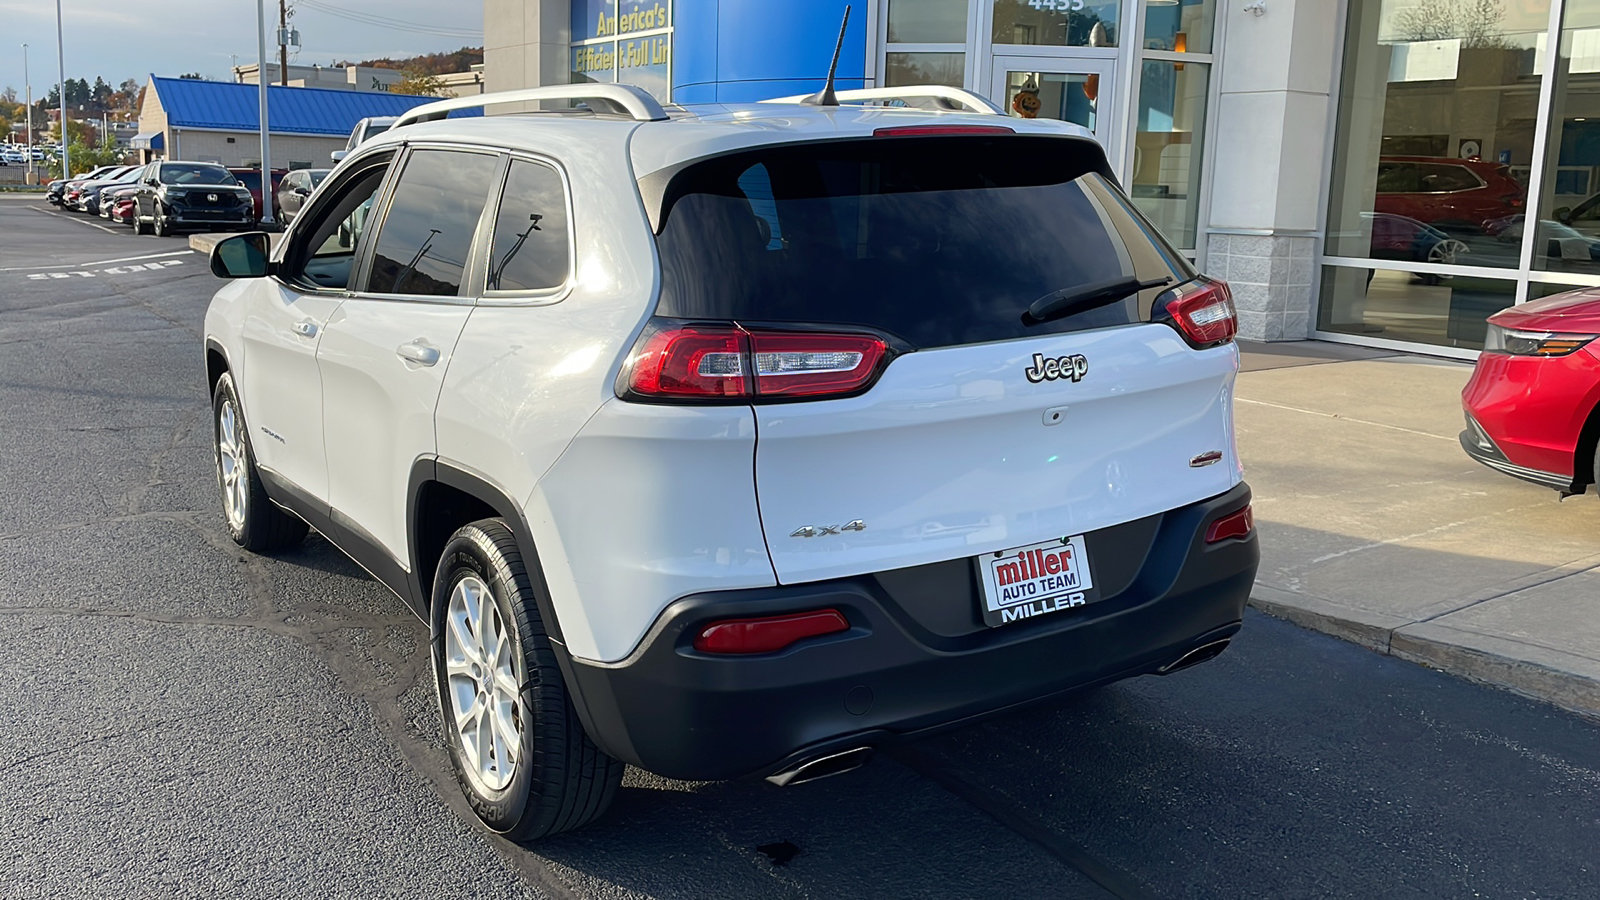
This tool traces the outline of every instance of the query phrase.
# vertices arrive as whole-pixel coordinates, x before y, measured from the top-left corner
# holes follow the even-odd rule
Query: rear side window
[[[470,152],[423,149],[410,154],[377,235],[368,289],[375,293],[445,296],[460,295],[469,253],[499,162],[495,156]]]
[[[1147,321],[1156,288],[1119,303],[1031,327],[1022,324],[1022,311],[1050,292],[1121,278],[1186,280],[1194,273],[1157,235],[1108,179],[1099,147],[1081,139],[964,136],[883,138],[762,148],[701,161],[676,174],[664,192],[659,241],[663,280],[658,315],[752,323],[866,326],[925,348],[994,341]]]
[[[512,160],[497,217],[487,282],[487,290],[514,291],[532,291],[559,287],[567,281],[569,266],[569,241],[565,190],[559,173],[548,165],[520,160]]]

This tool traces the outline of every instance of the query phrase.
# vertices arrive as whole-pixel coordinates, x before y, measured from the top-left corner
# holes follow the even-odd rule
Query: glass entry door
[[[1046,118],[1072,122],[1089,130],[1110,152],[1114,133],[1112,120],[1115,107],[1114,60],[1098,58],[1018,57],[1000,56],[996,58],[992,82],[994,99],[1010,116],[1025,118]]]

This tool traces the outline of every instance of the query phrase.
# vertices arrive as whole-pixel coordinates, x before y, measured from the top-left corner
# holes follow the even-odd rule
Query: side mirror
[[[270,274],[271,266],[269,261],[270,239],[265,232],[250,232],[229,237],[219,242],[213,247],[210,258],[210,267],[213,274],[221,278],[258,278]]]
[[[1570,223],[1572,214],[1572,210],[1570,206],[1563,206],[1555,209],[1553,213],[1554,217],[1559,221],[1563,223]]]
[[[336,163],[345,158],[348,154],[348,150],[335,150],[330,153],[331,160]]]
[[[308,188],[297,186],[293,189],[293,193],[303,197],[310,195],[311,191]]]

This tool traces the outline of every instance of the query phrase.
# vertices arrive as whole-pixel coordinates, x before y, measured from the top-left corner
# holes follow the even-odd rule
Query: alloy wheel
[[[243,528],[248,508],[248,487],[246,469],[247,454],[244,448],[244,438],[241,418],[237,413],[232,399],[224,399],[218,412],[218,434],[217,438],[219,478],[224,496],[224,507],[229,523],[236,531]]]
[[[465,773],[481,791],[503,791],[513,781],[519,761],[524,718],[515,666],[516,644],[485,581],[469,574],[454,586],[446,612],[444,657],[451,718],[461,745]]]

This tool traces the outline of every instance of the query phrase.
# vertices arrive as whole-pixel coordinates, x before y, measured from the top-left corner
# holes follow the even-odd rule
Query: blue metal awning
[[[164,149],[164,133],[159,131],[136,134],[131,140],[130,144],[132,148],[137,149],[160,150]]]

